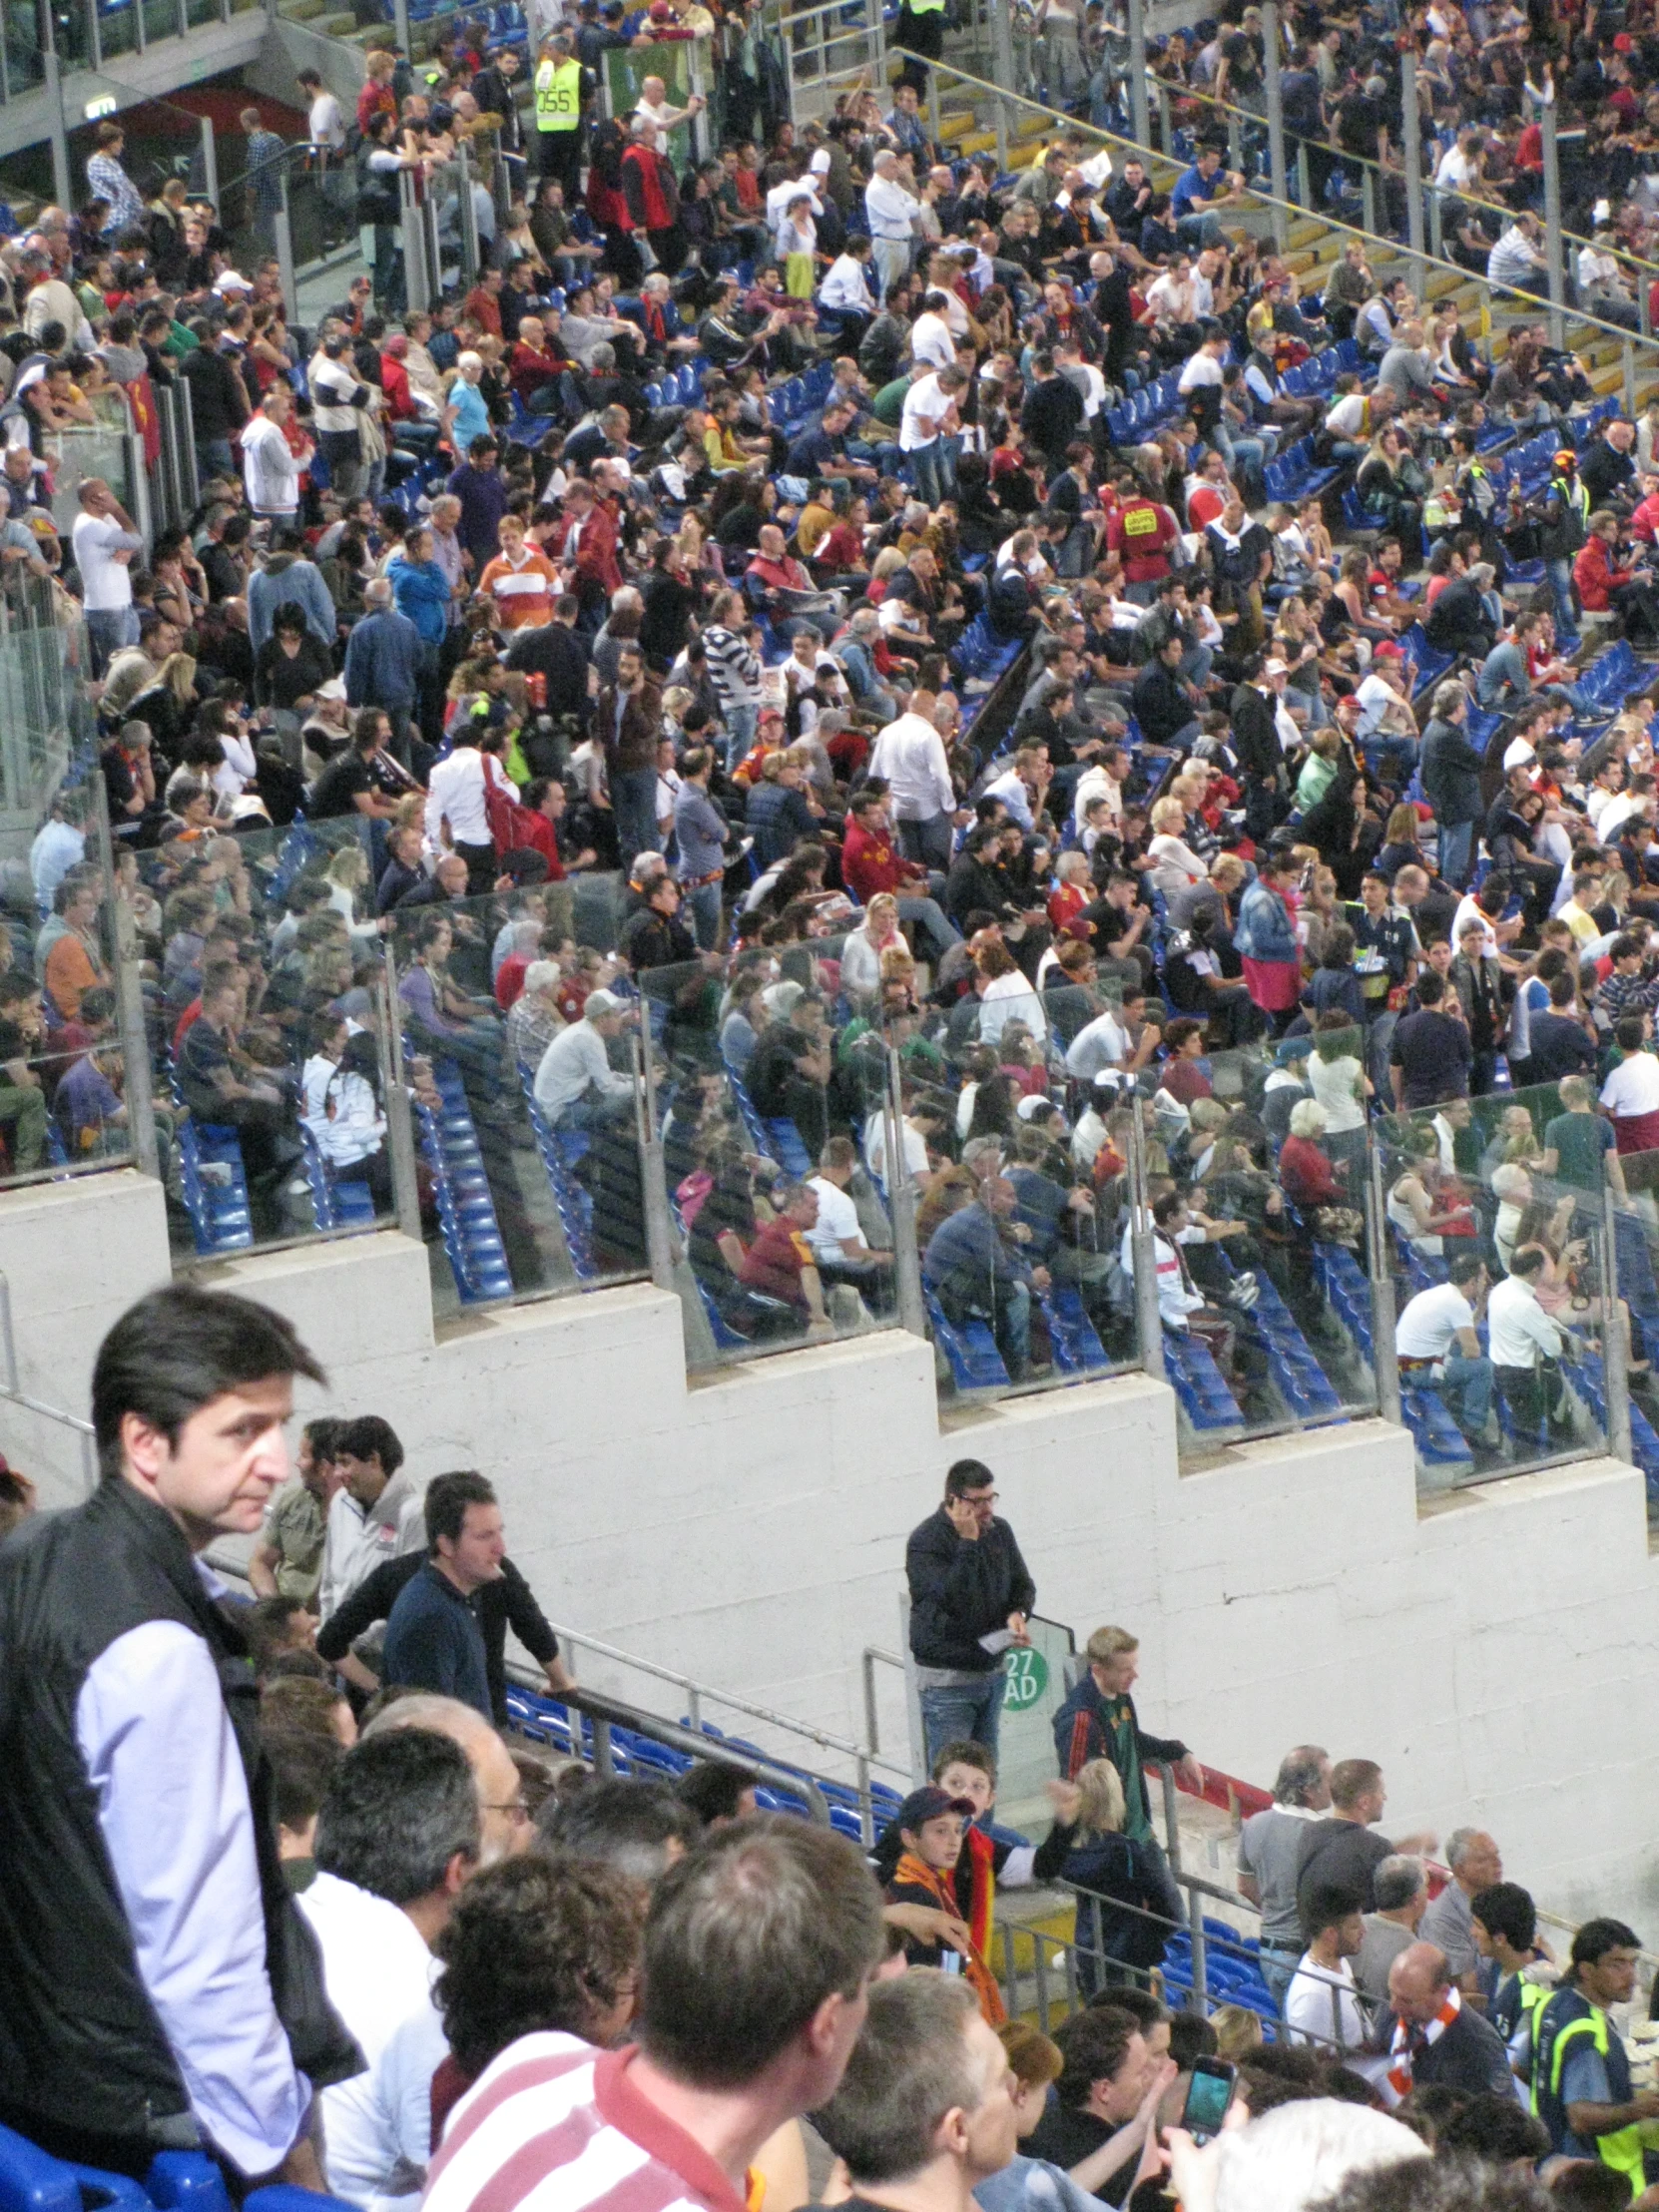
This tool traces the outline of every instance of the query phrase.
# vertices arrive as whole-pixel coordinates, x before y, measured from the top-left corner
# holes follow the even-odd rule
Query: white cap
[[[821,149],[813,155],[810,167],[812,175],[827,175],[831,167],[830,153],[826,149]]]
[[[235,270],[228,270],[216,279],[214,289],[221,292],[240,291],[252,293],[254,286],[251,280]]]
[[[584,1018],[600,1018],[623,1011],[626,1002],[603,988],[591,991],[585,1000],[583,1010]]]

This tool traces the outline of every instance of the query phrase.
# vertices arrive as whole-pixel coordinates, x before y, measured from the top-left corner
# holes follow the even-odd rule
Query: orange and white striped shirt
[[[559,586],[558,572],[547,555],[529,544],[516,562],[501,552],[486,565],[479,582],[479,590],[490,596],[500,626],[504,631],[545,625],[552,620],[553,600]]]

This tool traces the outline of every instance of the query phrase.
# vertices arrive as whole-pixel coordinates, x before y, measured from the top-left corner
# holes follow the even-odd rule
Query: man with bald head
[[[1451,1976],[1445,1953],[1430,1942],[1416,1941],[1400,1951],[1388,1972],[1389,2009],[1382,2024],[1382,2045],[1390,2058],[1383,2085],[1384,2095],[1395,2103],[1414,2087],[1435,2084],[1474,2093],[1487,2092],[1509,2096],[1514,2092],[1507,2051],[1499,2034],[1464,1999]]]

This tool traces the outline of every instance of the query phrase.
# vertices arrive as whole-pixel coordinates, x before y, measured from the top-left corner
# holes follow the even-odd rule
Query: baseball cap
[[[922,1825],[945,1814],[956,1813],[971,1818],[974,1810],[970,1800],[949,1796],[943,1789],[930,1785],[914,1791],[902,1802],[897,1815],[897,1825],[900,1830],[918,1831]]]
[[[1263,673],[1268,676],[1284,675],[1289,673],[1288,665],[1280,658],[1272,658],[1265,662]]]
[[[624,1001],[601,987],[590,992],[584,1003],[584,1017],[602,1017],[624,1010]]]
[[[253,282],[237,271],[231,270],[223,273],[216,280],[214,288],[220,292],[235,291],[252,292],[254,288]]]
[[[1396,643],[1385,641],[1374,647],[1373,660],[1384,658],[1403,660],[1404,656],[1402,647]]]
[[[332,678],[317,687],[315,696],[320,699],[344,701],[346,697],[346,690],[343,680],[338,678]]]
[[[769,1014],[787,1019],[806,994],[805,986],[793,980],[786,980],[769,986],[762,994],[762,1001]]]

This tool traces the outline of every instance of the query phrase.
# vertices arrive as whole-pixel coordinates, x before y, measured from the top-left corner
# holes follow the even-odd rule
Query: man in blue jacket
[[[1141,1848],[1143,1872],[1149,1894],[1161,1888],[1162,1896],[1152,1898],[1151,1909],[1177,1926],[1186,1923],[1186,1907],[1154,1831],[1144,1767],[1149,1763],[1172,1769],[1191,1791],[1203,1792],[1205,1772],[1181,1740],[1154,1738],[1141,1729],[1131,1692],[1138,1673],[1138,1640],[1127,1630],[1110,1626],[1095,1630],[1086,1644],[1087,1670],[1057,1712],[1052,1726],[1061,1773],[1071,1781],[1089,1761],[1106,1757],[1117,1768],[1125,1798],[1124,1836]]]
[[[908,1638],[918,1677],[927,1762],[930,1772],[944,1745],[969,1739],[995,1754],[1003,1693],[1002,1648],[1029,1645],[1028,1619],[1036,1591],[1010,1527],[995,1517],[996,1494],[991,1471],[976,1459],[962,1459],[948,1469],[942,1505],[911,1533],[906,1547],[906,1572],[911,1608]]]
[[[365,614],[352,629],[347,642],[343,671],[348,703],[354,707],[377,705],[384,709],[393,725],[393,751],[406,753],[406,730],[414,710],[423,644],[415,623],[392,607],[392,584],[381,577],[364,586]]]

